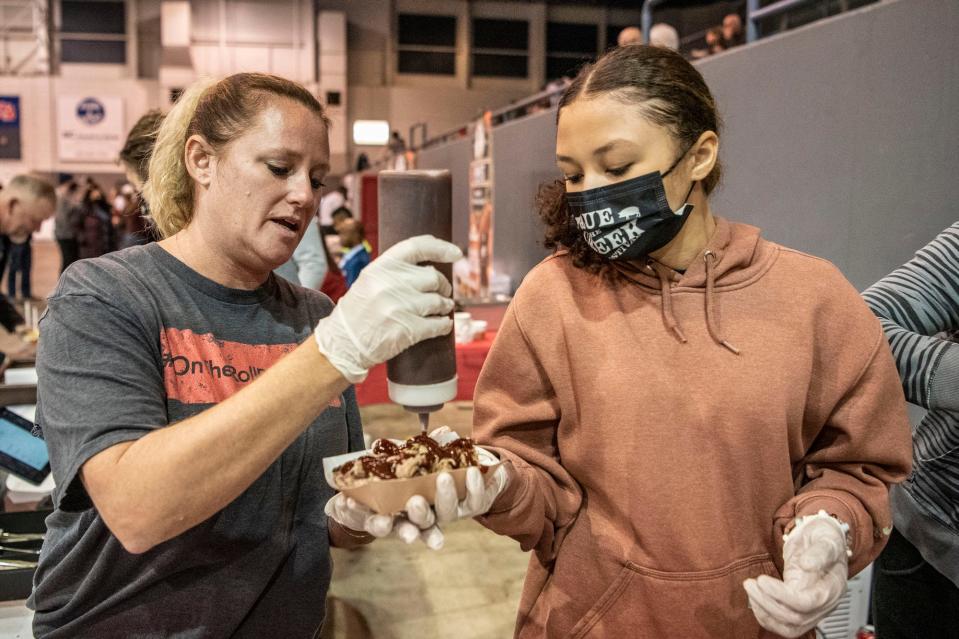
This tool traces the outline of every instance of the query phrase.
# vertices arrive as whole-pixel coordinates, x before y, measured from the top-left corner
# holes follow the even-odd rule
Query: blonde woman
[[[241,74],[189,88],[163,122],[150,163],[146,196],[163,241],[76,263],[63,274],[41,325],[37,421],[48,444],[57,488],[32,595],[36,637],[313,637],[322,623],[330,574],[329,545],[348,546],[372,540],[359,521],[355,531],[329,520],[323,509],[333,493],[323,480],[321,457],[362,448],[362,433],[352,383],[364,379],[367,369],[418,341],[450,332],[450,285],[434,268],[415,265],[425,261],[453,261],[461,256],[457,247],[425,236],[399,244],[371,265],[335,309],[324,295],[292,285],[271,272],[290,258],[315,212],[329,164],[328,121],[319,102],[301,86],[271,75]]]

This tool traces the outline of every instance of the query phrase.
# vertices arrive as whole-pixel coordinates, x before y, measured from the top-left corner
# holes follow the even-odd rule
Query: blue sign
[[[10,159],[17,160],[21,159],[20,122],[20,105],[19,96],[0,96],[0,159]]]
[[[103,120],[105,116],[105,109],[103,104],[95,98],[89,97],[84,99],[77,105],[76,112],[78,119],[88,125],[92,126],[97,124]]]

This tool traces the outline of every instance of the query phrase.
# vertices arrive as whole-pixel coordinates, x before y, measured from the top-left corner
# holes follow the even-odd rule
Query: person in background
[[[394,170],[405,170],[409,167],[406,153],[407,149],[405,141],[402,137],[399,132],[394,130],[388,143],[388,149],[390,164],[390,168]]]
[[[678,51],[680,46],[679,35],[675,28],[666,23],[655,23],[650,30],[650,46],[657,46],[669,49],[674,51]]]
[[[31,362],[35,360],[37,341],[25,341],[19,328],[25,326],[25,319],[7,297],[0,295],[0,349],[0,374],[16,361]],[[7,232],[20,236],[30,232],[30,228],[38,230],[42,222],[32,224],[28,227],[16,226],[23,222],[20,215],[11,216],[12,203],[4,203],[2,185],[0,185],[0,275],[4,270],[10,244]],[[41,210],[50,193],[47,189],[48,184],[42,180],[29,176],[21,176],[30,179],[26,181],[16,180],[18,185],[25,188],[26,193],[22,197],[26,203],[33,199],[34,193],[39,194],[40,201],[27,204],[29,208],[37,207]],[[40,217],[47,214],[40,212]],[[54,196],[59,195],[53,190]],[[59,206],[59,197],[56,198]]]
[[[617,36],[617,46],[625,46],[635,44],[643,44],[643,36],[642,31],[639,27],[631,26],[621,30]]]
[[[348,208],[344,206],[339,207],[331,213],[331,224],[335,233],[339,235],[339,227],[345,221],[354,219],[352,211]]]
[[[290,259],[273,272],[285,278],[291,282],[309,289],[320,289],[326,277],[328,268],[325,242],[321,234],[319,225],[316,219],[312,219],[308,224],[302,238],[293,253]]]
[[[8,296],[15,300],[32,300],[31,281],[32,259],[32,233],[28,234],[16,235],[9,236],[10,241],[9,250],[9,260],[7,278]],[[19,278],[19,296],[17,295]]]
[[[736,13],[729,13],[723,19],[721,29],[722,33],[723,47],[727,49],[739,46],[745,43],[745,36],[743,30],[743,25],[741,17]]]
[[[907,400],[928,410],[913,433],[914,471],[905,482],[893,488],[890,495],[894,528],[887,546],[875,563],[872,604],[873,623],[880,639],[953,639],[959,635],[959,344],[955,340],[959,333],[959,221],[946,229],[905,264],[866,290],[863,298],[879,318],[898,364],[903,389]]]
[[[109,203],[105,199],[98,185],[93,182],[89,182],[82,199],[80,206],[78,229],[78,259],[87,259],[104,255],[114,249],[115,228],[112,223]]]
[[[832,264],[763,239],[759,229],[713,215],[709,197],[721,178],[719,120],[715,99],[699,71],[678,53],[657,46],[617,47],[583,69],[564,94],[557,111],[556,160],[563,179],[546,184],[536,200],[552,255],[527,274],[507,310],[476,387],[473,438],[503,461],[467,512],[496,533],[510,536],[532,553],[517,620],[515,637],[746,638],[813,637],[813,628],[837,606],[849,579],[878,556],[890,532],[889,485],[902,481],[910,470],[909,422],[896,368],[879,323],[855,289]],[[447,508],[437,496],[437,520]]]
[[[75,180],[70,179],[61,186],[58,196],[54,227],[55,238],[61,253],[61,274],[71,264],[78,259],[78,252],[77,229],[78,225],[77,214],[79,210],[80,198],[80,189]]]
[[[355,172],[359,173],[365,171],[369,169],[371,165],[369,159],[366,153],[360,153],[357,158],[355,166]]]
[[[44,221],[55,214],[57,199],[55,190],[49,183],[36,177],[28,175],[18,175],[13,178],[0,193],[0,234],[10,237],[14,241],[28,241],[32,234],[38,230]],[[21,323],[23,319],[7,299],[0,302],[0,316],[0,320],[10,331],[9,323]],[[29,298],[29,261],[26,261],[27,272],[22,275],[23,293]],[[18,271],[23,268],[23,255],[16,258],[19,263]],[[12,280],[15,266],[11,263],[10,279]],[[13,299],[15,291],[9,290]]]
[[[18,237],[10,237],[8,270],[7,275],[7,285],[8,297],[16,301],[20,301],[32,299],[31,282],[32,258],[31,236],[20,236]],[[17,285],[19,279],[19,296]]]
[[[129,196],[132,191],[132,187],[124,180],[117,180],[110,191],[109,200],[111,207],[111,215],[116,225],[120,218],[126,210],[129,202]]]
[[[723,37],[722,27],[713,27],[708,30],[705,37],[707,48],[707,55],[714,55],[723,52],[726,47]]]
[[[334,305],[346,293],[349,288],[347,284],[346,279],[329,249],[326,242],[323,240],[322,245],[327,266],[326,274],[319,290],[330,298]]]
[[[406,145],[405,141],[399,132],[394,129],[391,133],[391,137],[388,144],[388,149],[391,155],[395,156],[402,155],[406,150]]]
[[[346,202],[347,192],[345,187],[341,186],[336,189],[324,194],[320,202],[319,217],[320,229],[323,235],[326,235],[334,232],[334,222],[333,213],[337,210],[345,206]]]
[[[346,207],[341,207],[333,212],[333,228],[336,233],[337,241],[339,241],[339,236],[341,225],[345,222],[355,219],[351,210]],[[371,256],[373,252],[372,246],[364,236],[362,243]],[[338,251],[341,256],[343,252],[341,243],[338,247]]]
[[[706,48],[695,48],[690,51],[690,58],[694,59],[701,59],[723,51],[725,47],[722,34],[722,27],[716,26],[707,30],[704,36]]]
[[[366,248],[365,231],[362,223],[351,218],[340,223],[338,233],[344,253],[339,263],[339,267],[346,279],[347,286],[351,287],[358,277],[360,273],[371,261],[370,251]]]
[[[55,214],[57,198],[54,188],[47,182],[37,177],[29,175],[17,175],[8,182],[0,192],[0,234],[15,237],[27,237],[39,230],[43,222]]]
[[[307,638],[319,634],[332,570],[330,546],[353,547],[373,540],[365,531],[346,528],[325,515],[326,504],[335,492],[324,481],[322,458],[365,448],[353,384],[363,380],[370,368],[418,342],[451,332],[451,284],[427,262],[452,262],[461,256],[456,246],[425,235],[400,242],[371,264],[335,308],[323,294],[293,285],[272,273],[291,256],[316,211],[322,182],[330,167],[329,120],[317,98],[301,85],[267,74],[243,73],[195,84],[182,94],[160,126],[144,192],[162,240],[76,263],[62,275],[42,319],[38,358],[37,426],[48,446],[56,489],[29,606],[34,610],[33,633],[37,639],[127,637]]]
[[[6,270],[9,257],[9,253],[10,241],[9,237],[5,234],[0,233],[0,281]],[[3,189],[3,184],[0,182],[0,193]]]
[[[119,159],[125,171],[127,179],[132,186],[135,192],[129,199],[129,203],[120,218],[118,227],[120,248],[148,243],[156,239],[155,231],[148,224],[149,208],[141,194],[144,185],[149,177],[149,162],[159,128],[165,115],[159,110],[151,110],[141,117],[130,130],[124,145],[119,154]]]

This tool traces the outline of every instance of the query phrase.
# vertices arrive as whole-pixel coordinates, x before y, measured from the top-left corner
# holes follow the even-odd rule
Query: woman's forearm
[[[246,490],[281,454],[334,398],[350,385],[319,351],[312,337],[238,393],[198,415],[153,432],[133,442],[120,443],[92,457],[81,469],[81,479],[103,519],[127,550],[138,554],[195,526],[218,512]]]

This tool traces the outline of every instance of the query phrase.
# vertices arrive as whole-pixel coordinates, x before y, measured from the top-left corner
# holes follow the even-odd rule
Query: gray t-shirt
[[[105,525],[77,476],[82,465],[98,452],[201,412],[247,385],[280,357],[311,336],[312,328],[333,306],[323,294],[297,287],[276,276],[254,291],[230,289],[201,276],[154,243],[75,263],[63,274],[41,322],[37,424],[48,445],[56,487],[54,503],[29,605],[35,610],[34,632],[38,638],[125,637],[312,637],[322,623],[331,570],[325,501],[334,494],[323,478],[321,458],[363,448],[362,431],[353,388],[335,400],[244,493],[212,518],[138,556],[128,553]]]

